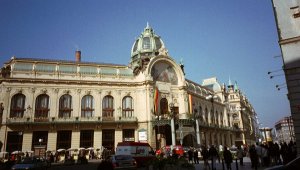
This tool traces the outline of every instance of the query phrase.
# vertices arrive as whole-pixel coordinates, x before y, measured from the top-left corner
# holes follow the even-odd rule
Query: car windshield
[[[133,158],[129,155],[118,155],[114,157],[116,158],[114,159],[119,160],[130,160]]]

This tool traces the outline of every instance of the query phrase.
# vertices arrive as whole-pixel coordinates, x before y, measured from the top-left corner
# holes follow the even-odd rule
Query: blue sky
[[[130,60],[130,51],[135,38],[139,36],[148,22],[164,42],[170,54],[178,63],[182,57],[187,78],[201,85],[203,79],[216,76],[220,83],[228,83],[229,76],[232,81],[236,81],[241,89],[246,95],[258,114],[259,120],[264,126],[273,127],[275,122],[285,116],[290,115],[289,105],[286,87],[279,91],[274,86],[285,83],[284,76],[279,76],[272,79],[267,75],[268,71],[282,69],[282,58],[273,56],[280,56],[280,50],[271,0],[191,0],[187,1],[183,0],[154,0],[150,1],[142,0],[37,0],[0,0],[0,61],[1,65],[13,56],[21,57],[74,60],[74,51],[79,48],[82,52],[82,61],[88,61],[121,64],[127,64]],[[284,74],[280,70],[277,74]]]

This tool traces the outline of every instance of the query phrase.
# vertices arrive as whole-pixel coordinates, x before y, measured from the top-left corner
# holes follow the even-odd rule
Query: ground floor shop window
[[[134,134],[134,129],[124,129],[123,132],[123,141],[135,141]]]
[[[115,147],[114,149],[115,142],[114,144],[115,138],[115,130],[113,129],[103,129],[102,132],[102,145],[109,150],[110,150],[114,151]]]
[[[7,142],[6,151],[10,153],[14,151],[21,151],[22,149],[23,134],[22,132],[14,131],[12,132],[8,132],[7,135]]]
[[[94,131],[92,130],[81,130],[80,133],[80,147],[86,148],[93,147],[94,133]]]
[[[71,141],[72,135],[72,131],[58,131],[57,134],[57,149],[67,149],[71,148]]]
[[[32,143],[32,147],[34,148],[36,146],[45,146],[47,145],[48,137],[48,131],[35,131],[33,132]]]

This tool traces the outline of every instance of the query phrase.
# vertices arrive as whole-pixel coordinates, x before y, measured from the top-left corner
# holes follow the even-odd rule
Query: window
[[[135,52],[136,51],[138,47],[139,39],[137,39],[135,43],[133,48],[133,52]]]
[[[143,44],[142,45],[143,49],[150,49],[150,38],[148,37],[144,37],[143,40]]]
[[[72,131],[57,131],[57,149],[67,149],[71,148],[71,141]]]
[[[123,132],[123,141],[135,141],[134,134],[134,129],[124,129]]]
[[[133,117],[133,111],[134,113],[133,105],[133,101],[132,97],[128,96],[127,96],[123,98],[122,105],[122,117]]]
[[[162,44],[159,38],[157,37],[155,37],[156,50],[160,49],[162,45]]]
[[[48,116],[49,110],[50,112],[49,105],[49,96],[45,94],[43,94],[39,95],[36,99],[35,114],[35,118],[47,118]]]
[[[115,130],[113,129],[103,129],[102,132],[102,146],[108,149],[108,150],[112,150],[114,149],[115,135]]]
[[[66,94],[62,96],[61,95],[59,102],[59,116],[60,118],[65,117],[63,118],[70,117],[71,115],[71,111],[73,110],[72,107],[72,97],[70,95]]]
[[[208,118],[209,120],[208,115],[208,110],[209,109],[205,108],[205,120],[207,124],[208,122]]]
[[[89,147],[93,147],[94,133],[94,131],[92,130],[81,130],[80,133],[80,147],[89,148]]]
[[[114,100],[112,96],[108,95],[109,96],[105,96],[103,99],[102,106],[102,116],[105,117],[113,117],[114,115],[113,116],[114,110]]]
[[[168,114],[169,110],[168,112],[168,102],[166,98],[162,98],[160,101],[160,107],[161,115]]]
[[[94,109],[93,102],[93,96],[89,95],[87,95],[82,98],[81,107],[81,117],[85,117],[88,118],[93,116]]]
[[[14,95],[11,100],[11,107],[10,116],[11,118],[18,117],[20,118],[23,117],[25,109],[25,95],[21,94],[21,93]]]

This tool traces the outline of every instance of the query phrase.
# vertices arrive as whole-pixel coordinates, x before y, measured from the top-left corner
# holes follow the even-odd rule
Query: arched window
[[[211,109],[210,118],[211,125],[212,124],[214,124],[214,114],[213,109]]]
[[[114,116],[114,100],[112,96],[108,95],[109,96],[105,96],[103,99],[102,106],[102,116],[105,118],[113,118]]]
[[[133,100],[131,96],[127,96],[123,98],[122,103],[122,117],[133,117],[134,110],[133,105]]]
[[[16,94],[12,97],[11,101],[10,118],[18,117],[20,118],[24,116],[25,106],[25,97],[26,99],[25,95],[24,95],[20,93],[17,94]]]
[[[168,114],[169,110],[168,112],[168,102],[166,98],[162,98],[160,101],[160,108],[161,114],[160,112],[161,115]]]
[[[66,95],[62,95],[59,100],[59,116],[60,118],[64,117],[64,118],[72,116],[71,115],[71,111],[73,110],[72,107],[72,96],[68,94],[64,94]]]
[[[35,109],[35,118],[47,118],[50,110],[49,107],[49,96],[46,94],[42,94],[40,95],[36,98]]]
[[[204,118],[203,119],[204,114],[203,116],[203,111],[201,106],[199,106],[199,117],[201,122],[203,122]]]
[[[94,108],[93,96],[89,95],[87,95],[83,97],[81,103],[81,117],[91,117],[93,116]]]
[[[222,127],[224,123],[224,119],[222,111],[220,114],[220,120]]]

